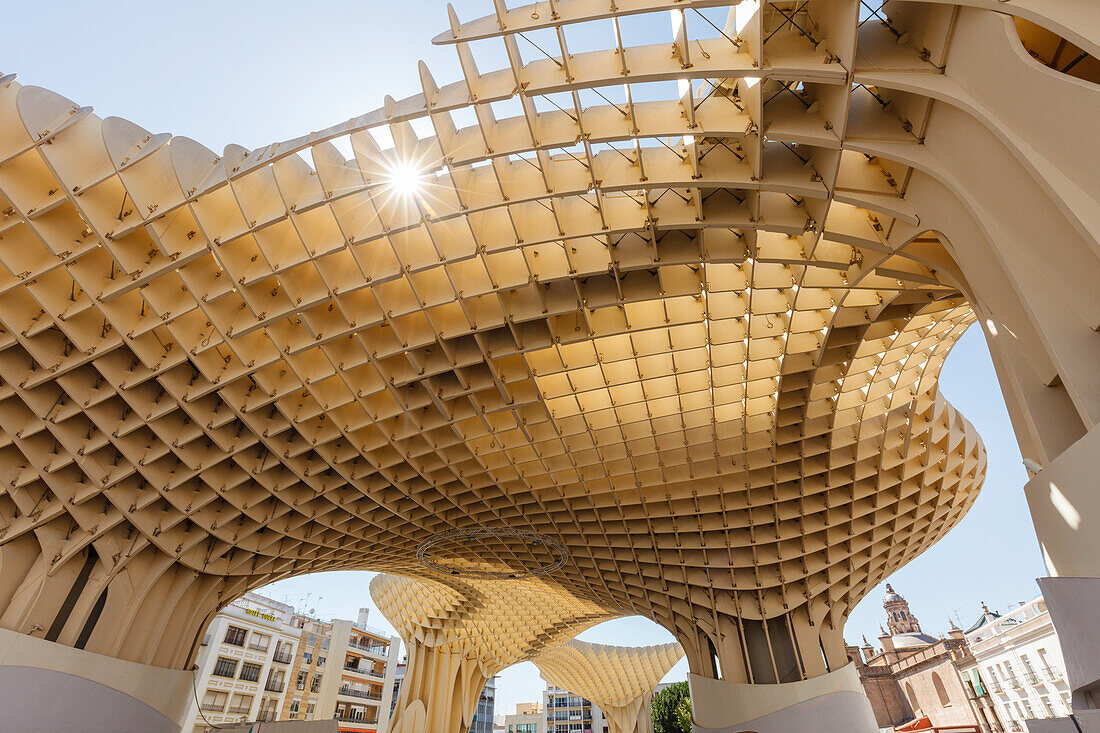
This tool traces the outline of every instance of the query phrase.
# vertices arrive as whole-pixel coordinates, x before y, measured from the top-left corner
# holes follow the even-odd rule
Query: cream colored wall
[[[692,674],[687,675],[693,707],[693,721],[699,730],[720,729],[748,722],[783,710],[794,705],[839,693],[856,693],[862,698],[873,723],[874,717],[865,696],[854,664],[850,664],[841,669],[809,680],[791,683],[767,685],[753,685],[708,678]]]
[[[21,668],[30,668],[79,678],[116,691],[133,699],[135,704],[147,707],[179,726],[188,700],[192,697],[192,673],[138,664],[93,653],[0,628],[0,667],[7,672]],[[12,697],[9,690],[4,703],[4,719],[6,726],[19,721],[21,713],[38,717],[47,711],[18,711],[19,700]],[[65,705],[64,696],[55,700],[62,709]]]

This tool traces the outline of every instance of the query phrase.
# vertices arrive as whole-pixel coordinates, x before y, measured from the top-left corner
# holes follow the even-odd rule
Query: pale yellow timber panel
[[[407,649],[407,666],[389,726],[390,733],[459,733],[470,729],[481,689],[496,674],[518,662],[529,661],[545,649],[564,643],[580,632],[615,615],[594,602],[580,600],[557,585],[540,579],[494,580],[448,578],[438,581],[383,575],[375,576],[370,585],[372,600],[403,638]]]
[[[1075,282],[1090,278],[1096,257],[1030,263],[1006,247],[979,264],[927,228],[950,208],[922,183],[951,162],[924,138],[961,109],[1016,158],[1076,235],[1056,239],[1092,247],[1088,186],[1049,174],[1051,160],[1077,171],[1043,140],[1019,146],[1023,122],[1003,120],[992,96],[967,97],[965,76],[943,72],[954,23],[977,39],[997,17],[981,4],[891,2],[882,17],[860,24],[856,0],[714,3],[570,1],[507,9],[449,30],[464,78],[439,86],[422,66],[423,92],[319,133],[252,151],[232,145],[219,155],[188,139],[153,133],[4,76],[0,86],[0,625],[29,633],[34,625],[94,651],[167,666],[185,666],[203,618],[246,588],[293,574],[348,567],[431,575],[415,561],[418,544],[454,527],[526,528],[563,541],[571,557],[547,582],[614,615],[641,613],[674,630],[699,674],[715,651],[729,679],[786,678],[782,654],[758,655],[755,673],[739,661],[753,634],[785,633],[827,658],[799,657],[793,675],[814,676],[843,661],[842,620],[868,589],[940,538],[969,508],[984,475],[985,454],[973,429],[938,396],[937,377],[946,353],[973,320],[974,293],[1015,341],[1000,358],[1021,386],[1007,394],[1017,430],[1054,455],[1080,431],[1049,439],[1052,418],[1076,412],[1091,427],[1100,397],[1079,321],[1096,325],[1096,291],[1083,288],[1065,328],[1049,328],[1055,294],[1005,289],[988,272],[1060,271]],[[455,549],[467,566],[523,571],[542,561],[529,545],[504,540]],[[502,43],[507,69],[479,71],[474,47]],[[668,43],[632,42],[636,22],[662,24]],[[569,45],[582,22],[605,25],[603,41]],[[996,6],[1032,23],[1045,21],[1035,2]],[[990,193],[1005,218],[1040,204],[1036,196],[1008,203]],[[65,600],[89,562],[88,591],[64,614]],[[942,176],[959,202],[978,186]],[[971,205],[976,231],[1004,237]],[[101,593],[104,615],[127,623],[92,624]],[[752,632],[740,620],[780,619]]]
[[[655,687],[668,672],[685,654],[679,643],[642,647],[618,647],[574,640],[549,649],[534,659],[544,681],[586,698],[598,706],[610,725],[610,733],[630,733],[652,731],[650,704]]]

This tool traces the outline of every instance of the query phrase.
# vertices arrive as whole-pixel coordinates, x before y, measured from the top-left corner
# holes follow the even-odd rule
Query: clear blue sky
[[[431,46],[430,39],[448,26],[442,1],[426,0],[291,3],[281,0],[155,4],[135,1],[46,2],[9,4],[4,11],[4,23],[10,30],[0,51],[0,73],[18,72],[22,83],[48,87],[105,115],[121,115],[150,130],[189,136],[217,151],[230,142],[253,148],[326,127],[381,106],[386,93],[399,98],[420,91],[416,60],[426,60],[440,84],[460,78],[453,50]],[[986,485],[970,514],[944,540],[890,578],[896,589],[908,598],[927,633],[943,633],[950,617],[969,624],[983,600],[996,609],[1037,595],[1034,579],[1045,574],[1022,492],[1026,476],[981,332],[972,328],[947,361],[942,380],[943,393],[979,429],[990,455]],[[368,605],[369,573],[327,573],[286,581],[265,591],[295,604],[304,599],[322,615],[354,618],[359,605]],[[662,643],[672,636],[647,620],[636,618],[610,622],[581,635],[584,640],[623,644]],[[497,713],[511,712],[515,703],[537,699],[543,686],[531,664],[506,669],[500,680]],[[846,629],[849,642],[876,636],[883,617],[879,587],[853,613]],[[491,13],[491,0],[456,1],[461,18],[468,19]],[[686,669],[682,662],[668,677],[683,679]],[[374,610],[373,625],[389,626]],[[501,53],[479,56],[504,62]]]

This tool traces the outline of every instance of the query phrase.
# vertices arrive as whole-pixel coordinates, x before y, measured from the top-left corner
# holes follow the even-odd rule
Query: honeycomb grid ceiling
[[[904,199],[906,167],[847,148],[863,138],[916,146],[931,102],[887,104],[859,79],[861,68],[937,75],[942,38],[904,34],[889,22],[861,20],[858,2],[624,2],[562,1],[512,8],[464,24],[455,17],[437,41],[455,46],[464,79],[440,87],[422,64],[423,92],[330,129],[254,151],[231,145],[219,156],[187,138],[153,133],[4,76],[0,89],[0,544],[35,538],[50,573],[93,545],[116,573],[139,558],[249,587],[305,572],[354,568],[430,576],[415,560],[418,544],[453,527],[521,527],[562,540],[570,561],[547,580],[616,615],[639,613],[672,628],[721,614],[765,619],[809,603],[848,610],[876,583],[939,539],[970,508],[985,472],[985,452],[973,428],[938,395],[937,377],[945,355],[974,318],[931,233],[900,246],[888,238],[893,226],[920,222]],[[543,561],[518,542],[476,548],[495,567],[522,569]],[[587,22],[607,25],[606,46],[571,52],[568,40]],[[474,48],[503,44],[504,70],[479,71]],[[630,28],[644,22],[664,27],[664,42],[629,46]],[[420,182],[402,192],[394,174],[409,168]]]

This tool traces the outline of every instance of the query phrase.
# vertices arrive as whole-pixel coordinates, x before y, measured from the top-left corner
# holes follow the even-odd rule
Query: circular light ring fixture
[[[569,550],[560,540],[531,530],[487,527],[474,527],[451,530],[437,534],[421,543],[417,549],[417,559],[420,565],[432,571],[452,576],[483,579],[498,579],[502,580],[544,576],[561,568],[569,558]],[[485,570],[457,568],[439,562],[432,557],[432,551],[452,543],[483,542],[487,540],[516,540],[530,547],[541,547],[553,557],[551,561],[514,570]]]

